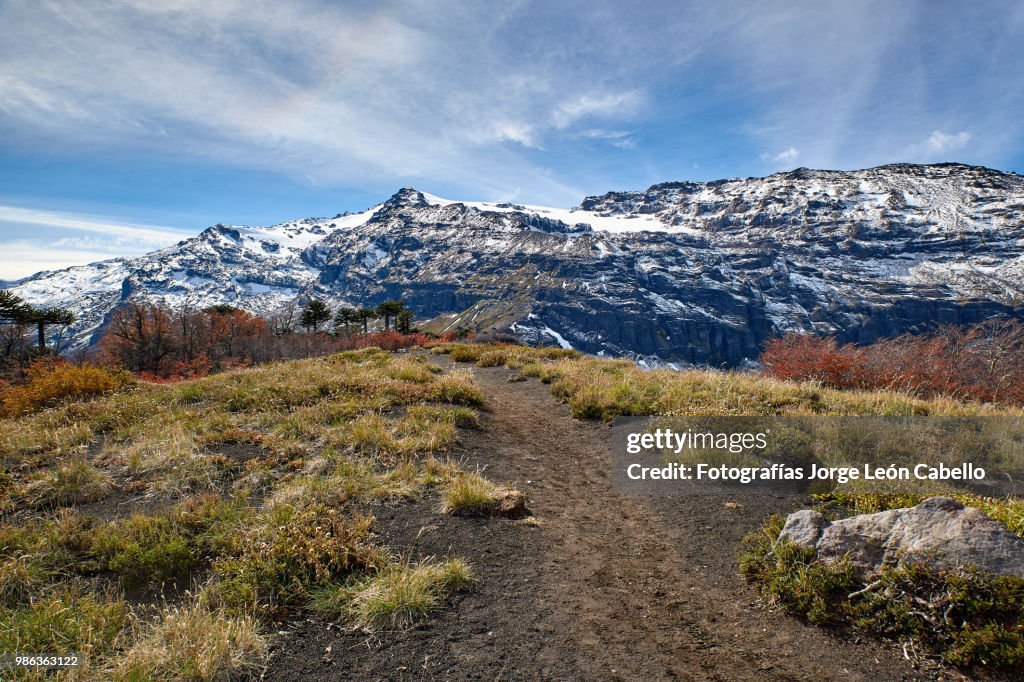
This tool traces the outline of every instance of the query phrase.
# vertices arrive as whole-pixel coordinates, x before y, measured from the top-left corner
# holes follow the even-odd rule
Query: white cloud
[[[966,147],[972,136],[969,132],[964,131],[948,134],[939,130],[934,130],[923,145],[928,151],[936,153],[944,153],[959,150]]]
[[[489,8],[447,0],[426,4],[414,2],[347,3],[174,0],[155,4],[138,0],[99,0],[102,9],[72,0],[53,0],[46,3],[16,2],[0,4],[3,48],[0,52],[0,123],[19,131],[26,143],[90,149],[118,149],[211,158],[219,162],[269,169],[322,183],[393,183],[440,179],[450,186],[473,187],[473,195],[501,195],[513,187],[530,187],[532,200],[577,201],[583,192],[560,181],[521,149],[542,150],[548,138],[585,120],[606,123],[633,116],[646,95],[623,74],[611,77],[618,54],[590,50],[586,44],[608,44],[600,35],[614,30],[599,21],[574,21],[581,62],[571,69],[546,35],[528,36],[535,23],[523,17],[525,9],[510,5],[498,20]]]
[[[535,132],[532,126],[524,123],[510,122],[495,123],[494,130],[494,137],[500,141],[508,141],[517,143],[526,147],[539,148],[535,138]]]
[[[101,234],[142,243],[165,244],[191,236],[190,232],[169,227],[128,223],[77,214],[0,205],[0,223],[6,223],[41,226]]]
[[[42,270],[57,269],[122,256],[137,256],[172,244],[195,234],[174,228],[109,220],[96,216],[0,205],[0,234],[18,237],[0,243],[0,279],[20,278]],[[41,229],[58,236],[34,239]]]
[[[0,1],[0,132],[3,146],[66,153],[148,153],[272,171],[314,183],[374,186],[435,183],[479,199],[494,199],[520,188],[525,202],[569,205],[596,182],[616,181],[595,144],[568,150],[593,138],[624,148],[637,147],[630,179],[666,180],[679,171],[678,158],[699,158],[707,172],[733,174],[796,161],[777,157],[800,139],[800,164],[846,168],[963,151],[964,161],[992,163],[1019,158],[1024,93],[1017,61],[1024,11],[951,9],[932,13],[923,0],[842,2],[694,0],[681,12],[673,3],[557,2],[468,3],[457,0],[389,0],[340,2],[248,0],[94,0]],[[619,138],[582,136],[585,130],[619,130],[627,127],[640,132]],[[950,39],[962,34],[987,36],[984,43]],[[760,162],[749,150],[775,150]],[[942,133],[933,143],[921,138],[930,129]]]
[[[0,242],[0,252],[3,256],[0,260],[0,279],[13,280],[28,276],[44,270],[56,270],[75,265],[82,265],[109,259],[121,255],[141,255],[139,254],[118,254],[103,250],[95,250],[68,248],[58,248],[50,244],[39,244],[21,240]]]
[[[556,129],[564,129],[581,120],[593,117],[627,118],[633,116],[645,100],[643,94],[638,90],[630,90],[622,92],[599,94],[585,94],[560,103],[552,114],[552,121]]]
[[[791,146],[774,154],[764,153],[760,155],[761,160],[774,166],[779,167],[788,167],[795,163],[800,155],[800,151],[796,148]]]

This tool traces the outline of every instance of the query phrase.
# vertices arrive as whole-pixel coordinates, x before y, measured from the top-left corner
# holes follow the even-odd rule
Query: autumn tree
[[[103,340],[104,349],[120,361],[122,365],[136,372],[160,372],[165,362],[175,349],[173,328],[170,314],[159,306],[131,302],[115,310],[110,319],[107,333]]]

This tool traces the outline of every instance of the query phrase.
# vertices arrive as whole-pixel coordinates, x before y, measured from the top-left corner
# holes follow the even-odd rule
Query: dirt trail
[[[794,500],[769,496],[656,498],[620,495],[611,488],[607,425],[573,420],[537,380],[509,383],[510,369],[472,368],[489,404],[480,430],[464,433],[462,457],[467,465],[484,467],[490,480],[514,482],[528,494],[528,504],[542,525],[533,527],[515,521],[448,518],[438,513],[434,499],[376,512],[383,539],[400,551],[416,554],[456,554],[468,558],[482,580],[447,610],[410,631],[369,636],[313,620],[299,624],[281,643],[265,679],[391,679],[872,680],[961,679],[956,674],[930,667],[919,669],[892,647],[842,638],[756,606],[756,594],[736,572],[740,539],[771,513],[793,510]]]

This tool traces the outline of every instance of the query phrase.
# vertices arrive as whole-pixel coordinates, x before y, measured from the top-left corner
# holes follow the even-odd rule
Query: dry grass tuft
[[[528,514],[525,505],[525,496],[521,492],[509,487],[496,485],[477,473],[464,472],[455,476],[449,483],[442,496],[441,512],[450,514],[468,516],[489,516],[500,515],[512,517],[522,517]]]
[[[28,481],[18,495],[26,504],[38,508],[49,508],[88,503],[102,499],[108,495],[112,488],[111,480],[107,474],[81,458],[75,458],[52,469],[42,472]]]
[[[446,594],[463,586],[473,579],[472,570],[463,559],[453,558],[440,563],[425,561],[412,565],[405,563],[388,566],[379,572],[350,586],[336,586],[325,588],[314,595],[312,603],[314,608],[333,616],[347,616],[366,629],[397,629],[406,628],[440,604]]]
[[[269,650],[265,638],[259,633],[256,621],[247,615],[228,615],[224,610],[211,608],[201,596],[190,604],[165,607],[157,620],[148,626],[117,666],[114,675],[117,680],[137,680],[207,682],[226,680],[260,679]]]

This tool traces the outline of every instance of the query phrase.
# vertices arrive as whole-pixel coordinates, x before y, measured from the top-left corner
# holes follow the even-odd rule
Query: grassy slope
[[[444,456],[456,442],[459,427],[473,427],[482,398],[466,372],[442,372],[421,359],[370,349],[319,359],[268,365],[171,385],[124,382],[94,398],[73,398],[55,406],[0,420],[0,508],[0,651],[79,651],[88,659],[88,669],[63,676],[87,679],[240,679],[259,674],[273,624],[309,607],[366,626],[405,624],[443,603],[445,594],[469,581],[472,571],[457,558],[445,561],[397,559],[371,535],[373,519],[365,513],[378,498],[416,497],[434,488],[457,490],[467,475]]]

